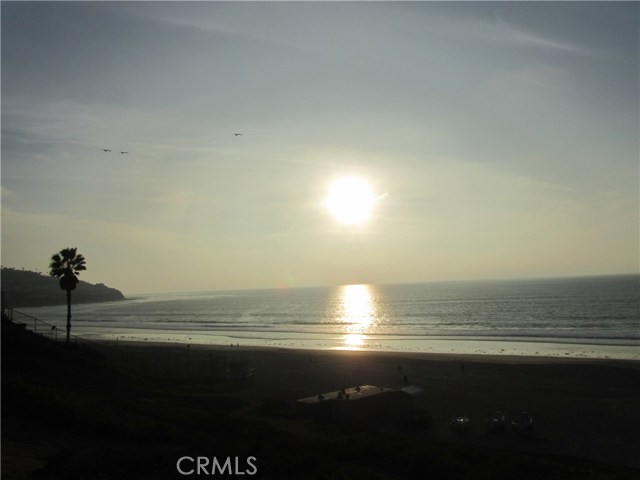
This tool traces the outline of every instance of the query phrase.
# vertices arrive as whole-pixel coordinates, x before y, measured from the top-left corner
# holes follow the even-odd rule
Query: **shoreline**
[[[338,335],[285,335],[274,333],[268,337],[261,332],[224,332],[228,334],[191,331],[126,329],[103,331],[81,328],[75,330],[79,337],[92,341],[105,342],[128,342],[214,346],[222,348],[231,348],[231,346],[275,348],[320,351],[355,351],[400,354],[444,354],[463,355],[552,358],[558,359],[567,358],[640,361],[640,344],[619,345],[607,343],[582,343],[579,338],[572,342],[563,339],[544,341],[537,339],[492,339],[468,337],[378,337],[354,334]]]
[[[561,356],[494,354],[455,352],[388,351],[382,350],[352,349],[330,349],[308,348],[262,345],[250,345],[208,344],[135,340],[121,340],[91,339],[92,343],[112,347],[133,348],[171,349],[230,354],[255,353],[279,353],[297,355],[307,355],[320,357],[333,355],[349,357],[370,356],[393,358],[413,359],[423,361],[462,362],[469,362],[495,364],[523,364],[548,365],[567,364],[590,365],[604,365],[636,368],[640,370],[640,359],[628,358],[581,357]]]

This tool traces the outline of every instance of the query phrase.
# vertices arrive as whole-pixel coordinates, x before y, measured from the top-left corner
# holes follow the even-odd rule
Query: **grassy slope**
[[[234,387],[227,385],[190,385],[186,383],[161,384],[109,368],[95,353],[48,342],[27,332],[16,330],[3,322],[2,345],[2,478],[80,479],[85,478],[143,479],[186,478],[176,473],[175,464],[180,456],[257,457],[258,474],[243,478],[342,479],[464,478],[485,479],[636,479],[638,473],[567,458],[544,457],[511,452],[494,451],[427,441],[406,432],[312,424],[290,419],[286,408],[279,410],[277,402],[250,404],[234,395]]]

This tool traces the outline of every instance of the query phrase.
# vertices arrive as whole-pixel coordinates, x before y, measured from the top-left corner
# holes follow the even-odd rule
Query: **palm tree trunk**
[[[72,290],[68,289],[66,290],[67,296],[67,315],[66,336],[66,340],[67,344],[68,344],[70,340],[71,320],[71,291]]]

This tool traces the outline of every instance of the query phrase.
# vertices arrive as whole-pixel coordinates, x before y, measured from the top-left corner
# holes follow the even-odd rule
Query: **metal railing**
[[[100,354],[103,359],[111,365],[151,377],[173,379],[219,380],[225,378],[227,367],[227,359],[226,355],[202,349],[192,349],[190,345],[178,344],[160,345],[156,346],[152,345],[118,344],[119,342],[106,342],[90,340],[70,333],[70,343],[81,348],[87,348]],[[66,333],[63,329],[30,315],[12,308],[3,308],[2,314],[15,325],[55,342],[66,342]]]
[[[56,326],[39,319],[35,317],[11,308],[5,308],[3,312],[13,323],[42,336],[55,341],[66,341],[66,332],[61,330]],[[77,344],[79,339],[76,335],[70,334],[70,341]]]

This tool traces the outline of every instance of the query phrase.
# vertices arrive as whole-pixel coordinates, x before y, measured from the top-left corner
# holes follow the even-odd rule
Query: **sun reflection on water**
[[[340,319],[345,325],[345,329],[346,333],[343,338],[345,348],[350,349],[359,349],[365,346],[367,338],[366,334],[375,326],[378,316],[371,285],[346,285],[341,287],[339,294],[341,303]]]
[[[365,345],[366,339],[367,339],[366,335],[358,334],[347,334],[343,336],[343,345],[342,349],[354,350],[358,350],[362,349]]]

